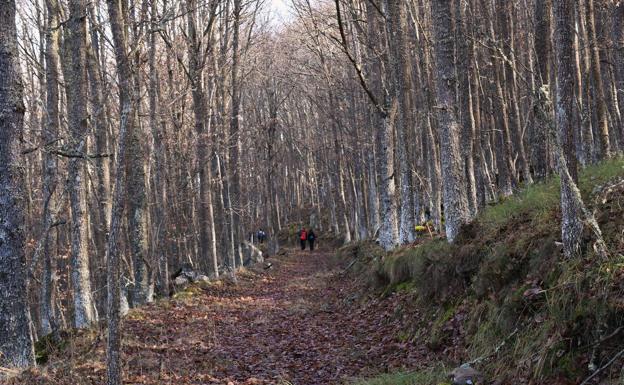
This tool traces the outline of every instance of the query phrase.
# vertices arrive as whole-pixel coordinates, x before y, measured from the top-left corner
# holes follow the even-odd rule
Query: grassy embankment
[[[405,332],[409,338],[423,341],[434,354],[453,344],[460,344],[464,362],[476,361],[474,366],[483,371],[489,379],[512,383],[579,383],[590,374],[588,367],[602,367],[621,350],[624,343],[624,296],[624,182],[611,189],[604,187],[624,179],[624,159],[618,159],[582,170],[579,183],[585,202],[595,213],[610,251],[608,260],[598,259],[589,241],[578,258],[564,260],[560,245],[559,180],[555,178],[528,187],[500,203],[487,207],[464,231],[453,246],[440,239],[432,239],[386,254],[371,243],[355,244],[342,248],[340,254],[345,260],[356,260],[351,274],[369,277],[369,290],[379,290],[384,296],[397,290],[414,292],[414,306],[421,307],[424,316],[414,321],[414,328]],[[446,362],[446,366],[410,373],[386,374],[377,378],[354,382],[359,385],[444,384],[447,369],[462,362]],[[621,378],[622,362],[616,361],[601,373],[601,377]]]

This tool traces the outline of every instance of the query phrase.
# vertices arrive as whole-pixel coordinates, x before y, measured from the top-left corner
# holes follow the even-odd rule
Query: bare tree
[[[121,331],[120,326],[121,317],[120,257],[121,250],[120,246],[121,231],[126,190],[125,185],[125,171],[127,164],[127,150],[128,142],[132,136],[135,97],[132,84],[132,75],[128,45],[126,24],[123,18],[124,13],[123,2],[116,0],[108,0],[107,2],[113,40],[119,85],[119,137],[115,170],[115,180],[111,218],[111,226],[109,234],[107,249],[107,314],[108,328],[107,351],[107,385],[120,385],[122,381],[121,364]]]
[[[440,141],[444,199],[446,235],[450,242],[458,235],[461,225],[469,221],[469,214],[466,193],[466,184],[461,161],[461,153],[459,149],[459,123],[454,109],[456,76],[454,68],[454,55],[453,32],[451,0],[435,0],[432,5],[432,11],[434,19],[434,30],[437,73],[436,83],[439,133]]]
[[[571,175],[575,174],[576,166],[575,157],[564,157],[565,153],[571,153],[573,148],[574,112],[574,89],[575,79],[573,67],[574,44],[573,40],[574,32],[573,24],[574,22],[572,5],[568,1],[553,0],[553,4],[555,24],[555,45],[557,64],[556,118],[557,122],[558,160],[558,166],[561,183],[562,236],[564,247],[564,254],[568,257],[574,256],[579,250],[583,228],[582,215],[583,206],[578,189]]]
[[[54,218],[52,211],[55,204],[58,186],[57,173],[57,164],[56,155],[45,152],[43,163],[43,206],[44,225],[42,229],[43,245],[42,249],[44,263],[41,290],[41,329],[43,336],[57,330],[54,298],[56,274],[56,260],[54,256],[54,243],[50,233]],[[46,105],[47,113],[46,126],[42,131],[42,141],[44,145],[50,145],[56,141],[60,131],[59,94],[59,78],[60,66],[59,61],[60,39],[59,9],[57,0],[47,0],[46,4],[47,12],[46,50],[45,54],[46,64]]]
[[[0,351],[0,366],[15,368],[27,367],[34,364],[34,353],[30,325],[30,314],[27,298],[27,288],[25,262],[23,222],[24,218],[23,206],[24,200],[21,188],[23,175],[19,171],[20,158],[17,141],[22,133],[24,112],[22,80],[20,76],[16,24],[16,6],[13,0],[0,2],[0,218],[0,277]]]
[[[69,160],[68,173],[68,187],[71,205],[71,236],[72,280],[74,299],[74,326],[78,328],[86,328],[98,319],[92,295],[89,261],[87,217],[86,209],[86,181],[83,161],[86,159],[88,127],[87,91],[86,44],[86,17],[87,9],[85,0],[70,0],[69,5],[70,16],[67,23],[66,54],[64,71],[66,75],[66,90],[68,110],[68,123],[71,136],[71,144],[72,150],[76,155]]]
[[[602,158],[607,158],[611,157],[611,147],[608,122],[608,114],[601,68],[600,54],[598,44],[596,31],[595,14],[594,0],[585,0],[586,10],[586,21],[589,43],[591,54],[591,60],[592,80],[595,87],[595,100],[598,123],[598,132],[601,154]]]
[[[407,131],[412,122],[411,118],[410,88],[411,78],[410,73],[411,61],[407,52],[406,29],[406,11],[405,2],[400,0],[387,0],[387,7],[388,13],[386,19],[388,31],[389,59],[389,67],[391,75],[394,98],[397,100],[396,137],[400,179],[400,194],[401,204],[399,230],[399,243],[404,244],[413,242],[415,238],[414,225],[414,190],[412,186],[412,176],[411,167],[408,161],[407,144]]]

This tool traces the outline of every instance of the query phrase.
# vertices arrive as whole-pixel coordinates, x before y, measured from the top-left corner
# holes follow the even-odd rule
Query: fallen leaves
[[[311,255],[294,252],[276,262],[276,268],[269,270],[260,269],[239,274],[235,283],[205,285],[194,297],[153,304],[137,310],[124,323],[124,371],[126,384],[200,384],[255,385],[286,383],[297,385],[338,384],[347,378],[391,370],[416,367],[427,359],[427,349],[417,341],[406,339],[404,332],[413,321],[414,313],[406,310],[405,296],[396,294],[384,299],[375,298],[361,303],[349,300],[355,291],[348,280],[338,274],[340,270],[333,258],[321,252]],[[104,342],[100,342],[92,356],[79,358],[69,371],[54,371],[46,368],[40,376],[29,379],[31,384],[65,384],[100,383],[104,378]]]

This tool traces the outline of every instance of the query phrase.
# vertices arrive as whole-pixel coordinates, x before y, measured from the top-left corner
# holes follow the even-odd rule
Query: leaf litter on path
[[[206,285],[193,296],[154,303],[133,311],[124,322],[124,384],[223,384],[239,385],[290,384],[297,385],[340,384],[351,377],[422,366],[428,354],[424,344],[404,337],[414,321],[416,309],[404,311],[409,300],[406,294],[396,294],[384,299],[373,297],[365,301],[351,301],[355,288],[348,279],[340,275],[340,264],[329,253],[292,251],[275,262],[273,270],[253,269],[240,273],[236,283],[228,282]],[[30,384],[101,384],[105,375],[105,341],[100,341],[89,357],[78,357],[69,362],[56,361],[43,368],[24,373]]]

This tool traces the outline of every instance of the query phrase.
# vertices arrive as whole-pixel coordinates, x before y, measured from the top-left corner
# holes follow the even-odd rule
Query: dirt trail
[[[292,384],[296,385],[341,384],[348,378],[418,365],[426,354],[424,347],[413,341],[406,341],[406,328],[411,316],[399,295],[383,300],[354,301],[350,281],[338,274],[340,269],[327,252],[291,251],[285,256],[270,260],[275,267],[266,271],[260,268],[239,274],[237,284],[227,281],[204,288],[187,298],[159,302],[135,311],[124,321],[124,355],[126,384]],[[101,341],[87,361],[77,362],[71,372],[85,384],[99,384],[104,375],[104,345]],[[58,381],[33,383],[65,384],[64,371],[60,371]]]

